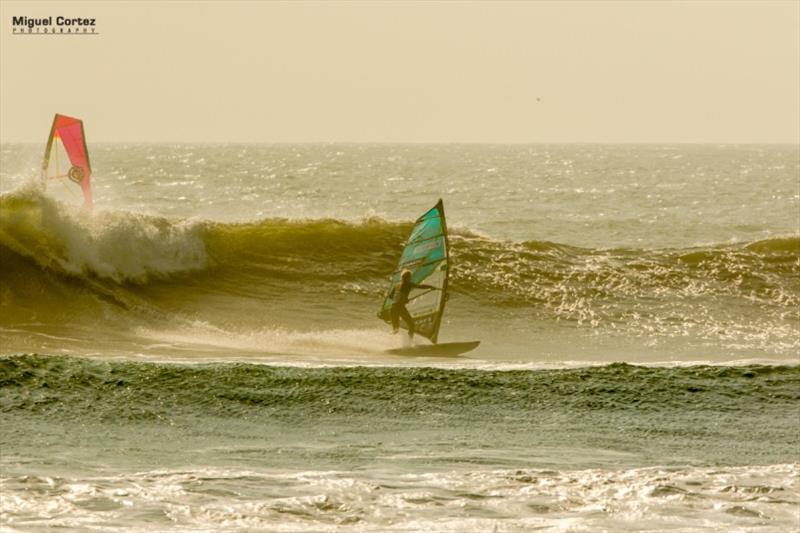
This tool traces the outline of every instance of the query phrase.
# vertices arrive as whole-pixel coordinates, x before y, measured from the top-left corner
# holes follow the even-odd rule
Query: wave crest
[[[54,201],[34,188],[28,188],[0,196],[0,247],[32,261],[41,268],[77,276],[94,276],[120,282],[132,282],[143,283],[153,277],[163,277],[178,272],[205,268],[208,262],[201,225],[190,221],[175,221],[164,218],[124,212],[100,211],[90,212]]]

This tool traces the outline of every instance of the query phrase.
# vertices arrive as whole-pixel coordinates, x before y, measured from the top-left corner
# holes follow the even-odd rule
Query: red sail
[[[42,167],[45,175],[49,166],[51,153],[55,142],[60,139],[71,165],[66,175],[47,176],[51,178],[67,178],[82,187],[84,199],[84,204],[91,209],[93,203],[91,185],[91,168],[82,120],[62,115],[56,114],[51,129],[47,144]]]

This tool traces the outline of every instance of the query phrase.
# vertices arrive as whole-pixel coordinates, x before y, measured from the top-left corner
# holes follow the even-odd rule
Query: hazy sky
[[[800,142],[800,2],[517,2],[513,3],[271,2],[14,2],[0,1],[0,141],[44,141],[55,111],[84,119],[90,141],[207,141],[282,142],[317,141],[434,142]],[[44,17],[96,17],[98,36],[13,36],[12,16]]]

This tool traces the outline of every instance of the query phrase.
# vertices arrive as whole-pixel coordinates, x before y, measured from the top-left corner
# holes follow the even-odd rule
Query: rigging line
[[[52,144],[57,145],[53,147],[55,152],[55,171],[56,176],[53,177],[57,178],[62,178],[62,176],[59,176],[60,172],[59,163],[59,152],[57,142],[54,138]],[[76,193],[67,184],[65,180],[59,179],[59,180],[74,198],[78,198]],[[61,139],[60,134],[58,139]],[[63,139],[61,142],[63,143]]]
[[[64,186],[75,199],[79,198],[74,190],[68,186],[65,180],[61,179],[58,181],[64,185]]]

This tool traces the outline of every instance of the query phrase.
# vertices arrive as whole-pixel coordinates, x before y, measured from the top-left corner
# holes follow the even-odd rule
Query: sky
[[[658,143],[800,143],[800,1],[636,2],[233,2],[16,2],[0,1],[0,142],[43,142],[55,112],[83,118],[91,142],[309,142]],[[13,35],[12,18],[17,17],[95,17],[97,35]]]

